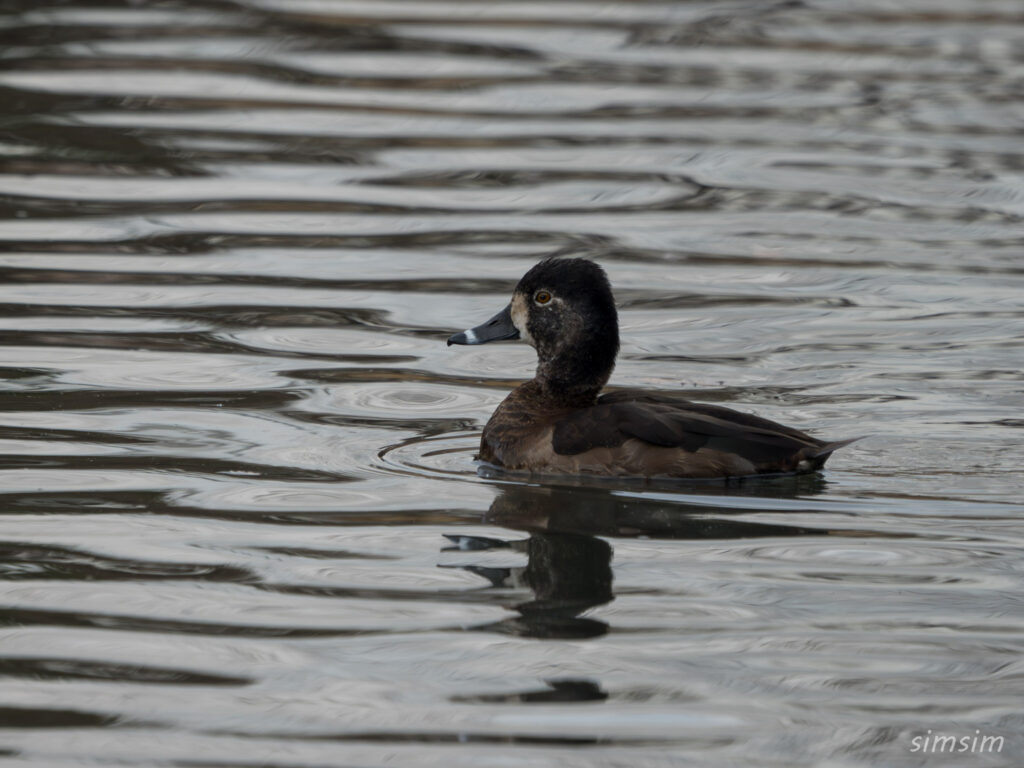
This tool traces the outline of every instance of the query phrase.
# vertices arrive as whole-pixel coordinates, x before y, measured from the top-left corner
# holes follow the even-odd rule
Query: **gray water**
[[[7,2],[0,24],[0,766],[472,766],[1018,766],[1024,763],[1024,503],[1021,499],[1024,291],[1024,12],[1019,0],[846,0],[773,3],[258,0]],[[490,317],[538,257],[587,254],[608,269],[620,305],[624,348],[611,384],[683,391],[833,438],[869,436],[834,456],[823,476],[734,484],[540,486],[478,476],[472,460],[481,424],[514,384],[532,375],[533,351],[524,345],[446,348],[446,335]],[[933,736],[1002,738],[955,754],[934,751]]]

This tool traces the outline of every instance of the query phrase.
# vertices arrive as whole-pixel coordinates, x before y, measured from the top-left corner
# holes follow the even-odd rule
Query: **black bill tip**
[[[511,304],[484,323],[475,327],[452,335],[447,341],[448,347],[454,344],[463,345],[476,345],[488,343],[493,341],[518,339],[520,335],[518,329],[514,326],[511,316]]]

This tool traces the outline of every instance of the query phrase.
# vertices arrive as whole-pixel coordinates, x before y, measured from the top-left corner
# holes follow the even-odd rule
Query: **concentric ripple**
[[[479,432],[462,432],[429,437],[414,437],[385,447],[377,454],[382,466],[392,471],[435,477],[468,477],[476,475],[476,466],[474,458],[479,448]]]

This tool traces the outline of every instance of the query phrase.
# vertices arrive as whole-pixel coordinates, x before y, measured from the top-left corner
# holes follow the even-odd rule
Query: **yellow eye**
[[[536,293],[534,297],[535,302],[542,305],[546,304],[550,301],[552,297],[550,293],[546,291],[542,290]]]

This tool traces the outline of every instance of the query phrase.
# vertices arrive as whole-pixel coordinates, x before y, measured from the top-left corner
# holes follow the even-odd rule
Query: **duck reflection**
[[[601,537],[643,537],[659,539],[726,539],[772,536],[822,535],[826,531],[779,524],[767,524],[729,519],[723,512],[736,513],[736,508],[685,502],[684,498],[663,499],[630,495],[604,488],[544,486],[509,484],[499,486],[497,494],[484,518],[488,523],[530,533],[527,539],[509,540],[488,537],[447,535],[453,546],[446,549],[481,552],[505,549],[526,553],[527,565],[518,567],[463,565],[458,567],[488,579],[495,588],[527,588],[534,594],[531,599],[512,606],[520,615],[479,629],[538,638],[592,638],[608,633],[608,623],[582,615],[590,609],[613,601],[612,546]],[[775,497],[814,492],[805,484],[792,488],[775,486]]]
[[[762,508],[755,500],[741,506],[736,504],[737,497],[793,498],[821,493],[825,481],[819,477],[778,477],[738,489],[715,485],[703,486],[692,502],[678,492],[671,494],[634,493],[620,489],[581,485],[541,486],[518,484],[502,484],[485,517],[486,522],[508,528],[532,532],[541,531],[617,537],[644,537],[666,539],[732,538],[797,535],[822,532],[785,525],[757,523],[732,519],[739,511],[755,511]],[[711,496],[726,496],[731,502],[718,505]],[[656,487],[644,486],[643,491],[657,491]]]

